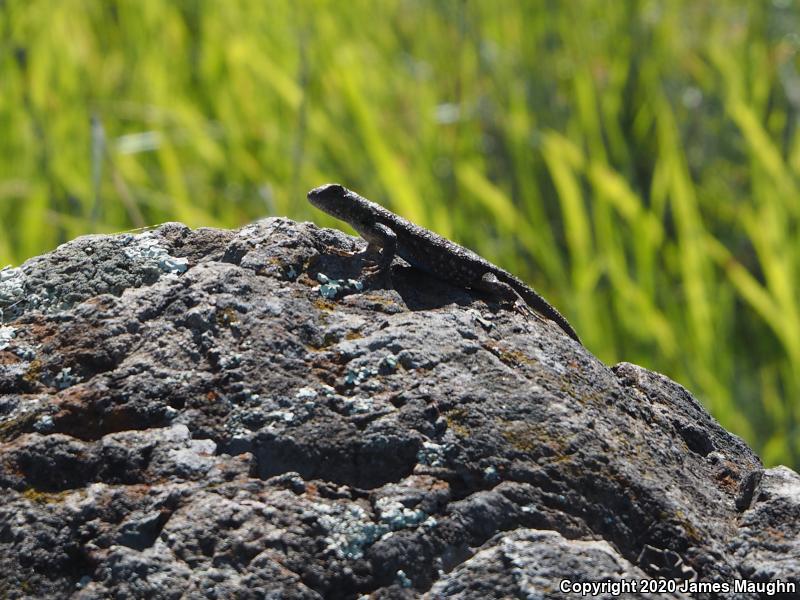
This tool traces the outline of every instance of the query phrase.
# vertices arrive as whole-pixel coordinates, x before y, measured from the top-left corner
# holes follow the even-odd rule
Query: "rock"
[[[479,598],[541,598],[555,595],[580,597],[584,588],[574,586],[588,586],[589,596],[601,596],[599,584],[610,579],[617,582],[621,589],[605,591],[609,597],[638,598],[644,596],[655,598],[689,598],[689,595],[664,593],[642,594],[623,590],[621,581],[648,580],[648,575],[623,558],[605,541],[567,540],[555,531],[540,531],[533,529],[521,529],[513,532],[498,534],[459,568],[445,575],[433,585],[426,597],[435,598],[470,597]],[[593,590],[590,582],[599,586]]]
[[[357,282],[364,260],[326,251],[363,249],[365,243],[338,232],[284,219],[267,219],[235,231],[195,230],[169,223],[146,233],[82,237],[0,276],[0,598],[415,598],[577,598],[570,584],[635,582],[639,590],[618,590],[623,597],[759,598],[769,583],[800,584],[798,474],[784,468],[763,470],[759,459],[740,439],[721,428],[685,389],[664,377],[627,363],[608,368],[553,325],[511,311],[488,298],[435,280],[395,260],[391,285],[363,289]],[[695,588],[641,590],[659,578]],[[752,586],[738,593],[732,586],[744,580]]]
[[[741,572],[749,580],[768,582],[778,581],[798,581],[798,560],[800,556],[800,475],[784,466],[765,470],[754,492],[753,499],[740,518],[740,526],[727,549],[737,560]]]

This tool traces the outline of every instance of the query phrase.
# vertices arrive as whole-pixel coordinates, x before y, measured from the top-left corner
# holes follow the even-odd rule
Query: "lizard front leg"
[[[395,233],[388,227],[379,223],[377,223],[360,233],[361,237],[367,241],[367,247],[363,250],[357,251],[345,250],[337,248],[333,246],[325,245],[324,248],[326,253],[338,256],[350,258],[361,256],[362,257],[380,255],[380,260],[369,267],[369,271],[383,271],[389,267],[395,255],[397,242]]]
[[[397,241],[396,235],[391,228],[381,223],[374,223],[355,227],[361,236],[367,243],[367,247],[361,251],[348,251],[329,246],[324,247],[327,253],[350,258],[359,257],[367,263],[362,269],[363,276],[361,280],[364,285],[381,278],[389,283],[389,268],[396,253]],[[372,260],[374,256],[378,256],[378,260]]]
[[[373,279],[382,276],[388,276],[390,266],[396,253],[397,243],[397,237],[394,231],[389,227],[381,223],[374,223],[369,228],[365,228],[360,231],[361,236],[369,243],[365,252],[370,253],[380,250],[380,258],[376,263],[365,268],[364,271],[367,279]]]

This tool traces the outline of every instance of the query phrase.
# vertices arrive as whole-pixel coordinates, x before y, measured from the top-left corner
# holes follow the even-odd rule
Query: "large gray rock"
[[[577,583],[632,581],[621,597],[759,597],[773,581],[799,583],[800,478],[786,468],[763,471],[758,458],[741,440],[722,429],[684,388],[662,376],[625,362],[609,369],[551,323],[534,320],[487,299],[432,279],[396,260],[391,283],[363,291],[354,283],[364,262],[329,252],[328,248],[359,249],[364,243],[338,232],[284,219],[268,219],[235,231],[195,230],[171,223],[146,233],[82,237],[0,276],[0,597],[13,598],[482,598],[574,598]],[[640,587],[659,577],[719,591],[675,590],[664,584],[651,595]],[[753,585],[740,593],[732,587],[743,578]]]

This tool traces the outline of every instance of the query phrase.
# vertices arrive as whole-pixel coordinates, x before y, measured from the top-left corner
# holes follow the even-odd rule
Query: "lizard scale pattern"
[[[463,287],[490,293],[504,299],[522,301],[524,305],[553,321],[572,338],[580,343],[578,335],[564,317],[538,293],[519,279],[469,250],[435,233],[414,224],[379,205],[338,184],[327,184],[310,190],[308,199],[312,205],[349,224],[368,242],[368,251],[381,250],[381,257],[377,266],[377,272],[385,272],[396,254],[411,265],[447,282]]]

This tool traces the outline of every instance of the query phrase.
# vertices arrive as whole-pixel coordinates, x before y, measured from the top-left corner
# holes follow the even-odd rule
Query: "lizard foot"
[[[344,257],[348,257],[352,258],[363,253],[359,251],[353,251],[343,250],[333,246],[325,245],[323,246],[325,254],[329,254]]]
[[[359,259],[364,264],[360,268],[361,275],[358,281],[365,288],[380,283],[390,283],[390,279],[387,275],[389,269],[385,266],[383,261],[379,252],[374,246],[368,245],[366,249],[358,251],[350,251],[331,246],[325,245],[324,250],[326,254],[354,259]]]
[[[547,319],[541,315],[529,306],[519,297],[514,303],[514,310],[526,317],[533,318],[543,323],[547,323]]]
[[[362,270],[362,276],[361,281],[365,287],[378,287],[391,288],[391,270],[387,268],[382,268],[381,265],[373,264],[366,267]]]
[[[487,272],[481,278],[477,287],[494,295],[500,300],[501,306],[512,307],[517,312],[526,317],[533,318],[546,323],[546,319],[527,304],[521,296],[509,285],[500,281],[492,272]]]

